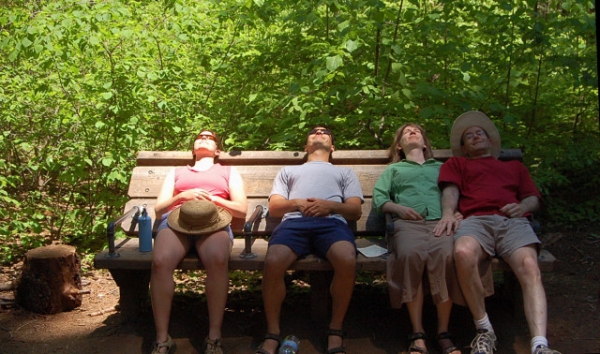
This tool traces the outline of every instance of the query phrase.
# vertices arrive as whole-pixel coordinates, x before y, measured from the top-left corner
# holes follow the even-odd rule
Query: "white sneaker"
[[[471,343],[471,354],[493,354],[493,352],[497,350],[496,346],[497,342],[497,339],[494,333],[491,333],[484,329],[479,329],[476,336]]]
[[[535,350],[533,353],[534,354],[561,354],[560,352],[553,350],[543,345],[539,345]]]

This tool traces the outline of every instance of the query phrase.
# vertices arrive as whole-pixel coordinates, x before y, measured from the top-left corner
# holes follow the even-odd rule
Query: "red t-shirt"
[[[523,199],[530,196],[536,196],[541,199],[540,194],[526,167],[520,161],[501,161],[493,157],[470,159],[463,157],[452,157],[442,165],[438,180],[438,184],[441,190],[445,183],[452,183],[458,186],[460,192],[459,205],[459,210],[465,218],[474,215],[504,215],[499,209],[510,203],[518,203]]]
[[[230,199],[229,186],[229,180],[231,167],[222,165],[217,163],[212,166],[208,171],[195,171],[189,166],[176,168],[175,173],[175,181],[174,196],[189,189],[200,188],[206,190],[212,195],[221,197],[225,199]],[[173,210],[184,202],[182,201],[171,206],[169,210]]]

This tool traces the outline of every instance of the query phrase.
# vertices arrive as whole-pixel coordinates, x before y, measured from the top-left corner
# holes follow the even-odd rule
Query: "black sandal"
[[[280,335],[275,334],[271,333],[267,333],[264,338],[263,341],[260,346],[255,352],[255,354],[276,354],[279,349],[279,347],[281,343],[281,339]],[[269,340],[269,339],[277,342],[277,345],[275,349],[274,353],[270,353],[266,350],[261,347],[264,343],[264,341]]]
[[[331,336],[337,336],[342,338],[342,345],[338,347],[330,348],[332,349],[327,349],[326,354],[346,353],[345,348],[343,344],[343,342],[346,336],[346,332],[342,330],[329,329],[328,333],[328,337]]]
[[[408,353],[409,354],[412,352],[417,352],[423,354],[429,354],[428,350],[425,348],[416,345],[413,343],[417,340],[426,340],[427,337],[426,337],[425,333],[421,332],[417,332],[409,335],[408,338],[409,342]]]
[[[438,334],[435,336],[442,354],[449,354],[453,352],[454,351],[460,351],[460,349],[454,345],[453,341],[452,340],[452,335],[448,332],[443,332]],[[444,347],[441,345],[440,340],[449,340],[451,345]]]

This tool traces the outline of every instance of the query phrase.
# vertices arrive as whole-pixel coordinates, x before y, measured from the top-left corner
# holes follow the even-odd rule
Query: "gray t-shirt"
[[[352,197],[357,197],[364,201],[361,187],[358,178],[352,169],[345,167],[335,166],[327,162],[315,161],[313,162],[308,162],[298,166],[287,166],[282,168],[276,176],[270,196],[275,195],[280,195],[289,200],[298,199],[316,198],[338,202],[343,202]],[[295,218],[302,217],[302,213],[297,211],[287,213],[283,216],[282,221],[291,218]],[[333,214],[328,217],[333,217],[346,222],[344,218],[338,214]]]

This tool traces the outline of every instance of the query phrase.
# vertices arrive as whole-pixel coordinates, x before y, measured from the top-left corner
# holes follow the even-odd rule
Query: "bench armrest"
[[[252,231],[257,223],[260,223],[261,220],[266,217],[268,212],[268,208],[262,205],[257,205],[249,219],[248,219],[244,225],[244,230],[245,246],[244,250],[240,255],[241,258],[254,258],[257,256],[251,251],[252,243]]]
[[[129,210],[116,220],[109,223],[107,227],[107,234],[109,250],[107,257],[116,257],[115,248],[115,228],[128,218],[133,217],[133,222],[131,223],[130,230],[134,230],[138,222],[138,218],[144,208],[143,206],[135,206]]]

